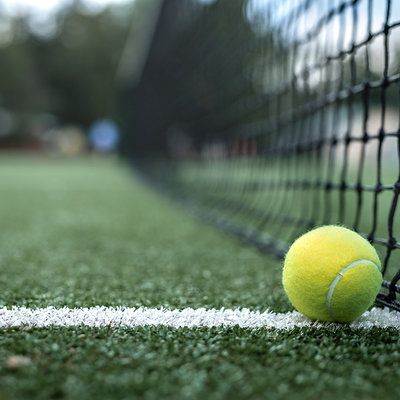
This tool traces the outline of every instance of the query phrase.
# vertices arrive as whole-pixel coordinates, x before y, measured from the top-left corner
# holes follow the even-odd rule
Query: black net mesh
[[[384,284],[377,301],[400,310],[400,304],[397,300],[400,258],[398,197],[400,192],[399,160],[400,110],[400,2],[387,0],[258,0],[166,0],[163,5],[141,81],[134,89],[128,102],[131,114],[123,148],[147,177],[205,218],[267,252],[282,256],[295,238],[314,226],[333,223],[343,224],[356,230],[373,243],[383,262]]]

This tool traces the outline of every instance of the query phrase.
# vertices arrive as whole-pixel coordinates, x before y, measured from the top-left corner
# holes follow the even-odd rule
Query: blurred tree
[[[26,17],[19,17],[13,21],[12,27],[13,33],[13,41],[0,49],[0,105],[16,111],[24,111],[37,112],[47,108],[49,103],[48,93],[45,87],[46,85],[41,78],[32,45]]]
[[[20,114],[50,113],[56,115],[61,124],[74,124],[86,127],[95,119],[107,116],[116,117],[116,98],[115,75],[121,54],[134,13],[132,6],[134,2],[116,8],[108,7],[97,13],[88,11],[81,0],[76,0],[56,15],[57,27],[55,34],[49,36],[41,35],[30,29],[28,14],[11,20],[12,39],[0,45],[0,106]],[[21,136],[27,132],[19,132]]]
[[[53,93],[53,102],[49,106],[49,110],[57,115],[64,122],[74,122],[86,126],[95,119],[106,116],[114,116],[115,87],[114,80],[117,67],[126,35],[126,27],[109,8],[96,15],[81,14],[78,1],[70,8],[65,10],[59,21],[59,34],[51,40],[41,40],[35,37],[32,44],[37,62],[41,63],[41,74],[45,77]]]

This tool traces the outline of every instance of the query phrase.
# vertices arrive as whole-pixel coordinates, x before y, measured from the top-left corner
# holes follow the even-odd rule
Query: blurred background
[[[319,16],[342,6],[340,1],[322,1],[319,8],[297,0],[278,2],[263,0],[200,0],[170,1],[163,7],[161,0],[0,0],[0,149],[15,150],[42,150],[67,154],[76,154],[87,150],[114,151],[120,142],[120,128],[127,124],[125,132],[136,131],[122,141],[129,153],[176,152],[189,141],[179,139],[190,124],[192,143],[208,135],[214,138],[225,131],[233,138],[231,126],[218,126],[212,113],[250,94],[263,95],[270,92],[272,82],[286,82],[293,72],[288,70],[290,65],[298,75],[296,89],[301,102],[307,90],[310,98],[322,89],[327,77],[302,74],[322,53],[322,43],[334,55],[340,46],[344,51],[337,66],[333,64],[330,79],[339,89],[354,79],[353,85],[360,83],[368,71],[368,80],[379,80],[385,67],[383,35],[377,35],[385,20],[385,7],[382,1],[357,1],[355,7],[344,7],[328,24],[329,38],[322,29],[313,42],[315,48],[299,45],[294,65],[288,50],[292,39],[305,37],[319,21]],[[385,116],[386,130],[397,130],[398,114],[396,107],[397,89],[392,85],[387,91],[389,106]],[[395,74],[399,64],[399,28],[390,31],[388,74]],[[280,19],[300,5],[308,22],[285,27]],[[377,106],[370,111],[370,124],[380,125],[380,92],[376,90],[369,93]],[[259,108],[245,117],[228,123],[258,121],[268,113]],[[169,38],[158,38],[152,51],[158,59],[147,58],[153,35],[157,30],[171,34]],[[177,101],[177,95],[184,90],[197,101],[190,100],[189,111]],[[365,58],[364,45],[354,57],[350,47],[355,43],[361,43],[367,37],[369,55]],[[199,18],[209,8],[211,15],[208,28],[203,30]],[[400,13],[399,2],[393,2],[389,23],[397,20]],[[211,143],[202,139],[196,153],[207,152]],[[271,61],[277,52],[283,68],[275,70]],[[362,131],[363,124],[354,117],[355,130]],[[147,59],[147,77],[139,82]],[[162,7],[164,12],[160,26],[155,29]],[[232,95],[232,82],[242,87]],[[164,125],[159,118],[150,118],[163,112]],[[143,98],[149,99],[147,106],[141,103]],[[196,115],[207,115],[200,122]],[[198,53],[206,56],[196,60]]]
[[[133,78],[135,69],[140,69],[149,35],[149,19],[159,2],[142,0],[0,0],[0,150],[42,151],[72,155],[88,151],[112,152],[118,147],[120,119],[119,89]]]

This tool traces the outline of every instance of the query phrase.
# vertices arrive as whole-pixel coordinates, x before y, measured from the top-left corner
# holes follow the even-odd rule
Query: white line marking
[[[11,327],[20,326],[37,327],[60,326],[77,326],[82,325],[92,327],[120,326],[125,327],[133,327],[155,325],[167,326],[176,328],[183,327],[195,328],[200,327],[212,327],[233,326],[237,325],[248,328],[257,328],[261,327],[288,330],[298,327],[306,327],[340,329],[346,325],[334,323],[323,323],[312,321],[295,311],[281,314],[270,311],[260,312],[247,309],[239,309],[231,310],[223,308],[219,310],[213,309],[207,310],[203,308],[197,309],[188,308],[181,310],[142,308],[104,307],[98,306],[91,308],[79,308],[71,309],[66,307],[59,309],[52,307],[32,309],[22,307],[0,308],[0,327]],[[388,309],[373,308],[348,326],[355,329],[369,329],[375,326],[384,328],[393,327],[400,329],[400,312],[392,311]]]
[[[329,313],[331,316],[335,321],[337,320],[330,306],[331,300],[336,286],[346,271],[360,264],[365,263],[372,264],[376,267],[379,272],[381,272],[379,268],[375,263],[370,260],[365,259],[361,259],[353,262],[347,266],[342,269],[335,278],[331,284],[329,290],[327,297],[326,305]]]

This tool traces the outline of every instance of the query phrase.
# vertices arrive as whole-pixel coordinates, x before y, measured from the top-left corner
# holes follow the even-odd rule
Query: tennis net
[[[324,224],[343,224],[358,231],[374,245],[383,260],[384,281],[377,302],[399,310],[400,274],[399,212],[397,206],[400,189],[400,85],[400,2],[387,0],[164,0],[141,79],[130,94],[128,131],[123,144],[124,151],[149,178],[204,218],[265,251],[283,257],[293,239],[313,227]]]

